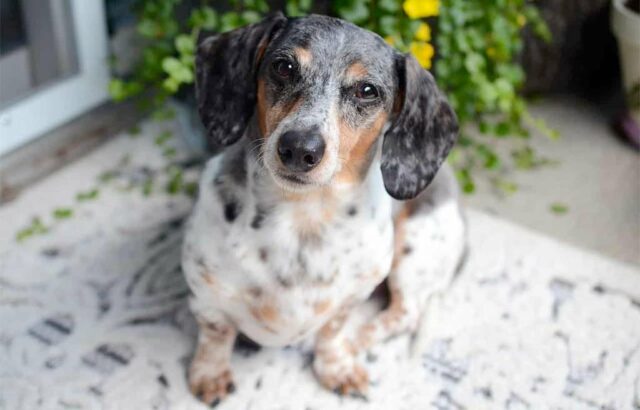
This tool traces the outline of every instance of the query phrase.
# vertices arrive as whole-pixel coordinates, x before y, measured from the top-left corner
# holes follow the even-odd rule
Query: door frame
[[[37,90],[32,94],[1,110],[0,111],[0,156],[4,155],[94,107],[108,99],[108,85],[110,77],[108,62],[108,41],[103,0],[69,0],[71,20],[77,56],[78,68],[76,73],[66,78],[54,82],[50,85]]]

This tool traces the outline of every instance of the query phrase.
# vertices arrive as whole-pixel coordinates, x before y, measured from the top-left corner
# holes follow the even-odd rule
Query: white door
[[[0,156],[38,137],[106,100],[108,96],[107,88],[109,79],[108,50],[104,6],[102,0],[0,0],[0,96]]]

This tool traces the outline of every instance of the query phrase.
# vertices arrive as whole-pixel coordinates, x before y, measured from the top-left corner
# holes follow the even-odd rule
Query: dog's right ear
[[[256,73],[265,50],[271,40],[286,23],[287,19],[281,12],[268,15],[260,22],[228,32],[199,39],[195,65],[196,69],[196,94],[199,114],[204,125],[210,146],[229,145],[237,141],[243,134],[248,122],[253,114],[256,103]]]

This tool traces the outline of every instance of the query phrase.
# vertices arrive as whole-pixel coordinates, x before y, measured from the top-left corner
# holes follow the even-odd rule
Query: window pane
[[[77,57],[71,19],[69,0],[0,0],[0,110],[43,88],[78,72]]]

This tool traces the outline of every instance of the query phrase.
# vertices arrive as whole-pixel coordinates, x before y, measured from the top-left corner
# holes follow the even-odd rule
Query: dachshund
[[[226,148],[208,161],[200,181],[198,199],[187,224],[183,246],[182,267],[191,292],[189,304],[198,324],[197,346],[188,374],[191,391],[205,403],[215,405],[235,389],[229,360],[239,332],[263,346],[285,346],[306,339],[314,342],[313,370],[320,384],[341,394],[367,394],[368,375],[357,359],[359,353],[392,336],[416,331],[430,296],[448,287],[465,247],[465,228],[455,176],[444,162],[458,135],[457,117],[429,73],[410,55],[397,52],[377,35],[340,19],[316,15],[288,19],[278,12],[257,23],[222,34],[200,37],[196,55],[196,94],[199,112],[210,145]],[[384,281],[390,295],[388,305],[348,337],[343,329],[351,314]]]

